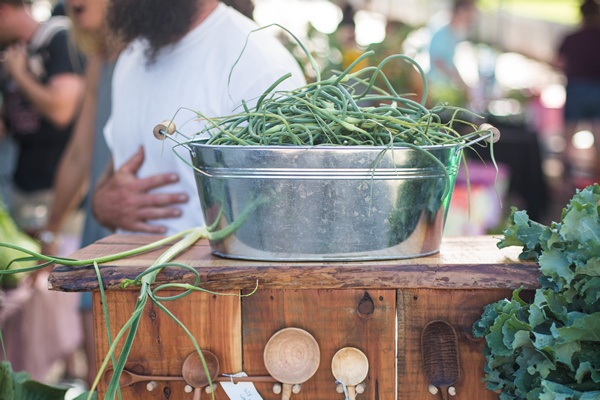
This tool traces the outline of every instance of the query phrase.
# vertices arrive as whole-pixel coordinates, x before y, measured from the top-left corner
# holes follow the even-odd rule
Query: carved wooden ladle
[[[139,382],[166,381],[185,381],[183,376],[165,376],[143,375],[139,375],[123,369],[119,382],[119,387],[127,387]],[[276,383],[279,382],[270,376],[244,376],[240,377],[220,376],[212,380],[215,382],[231,382],[236,383],[243,382]],[[109,385],[110,381],[112,378],[114,371],[112,368],[108,368],[104,374],[104,380],[106,385]]]
[[[201,400],[202,387],[203,388],[209,385],[209,378],[206,373],[199,354],[196,352],[192,352],[186,359],[183,365],[182,372],[183,378],[187,384],[194,388],[194,395],[193,400]],[[204,358],[207,367],[211,382],[215,383],[219,372],[219,362],[216,356],[211,352],[206,350],[202,350],[202,354]]]
[[[332,360],[332,372],[337,381],[341,382],[346,386],[348,393],[348,398],[351,400],[356,400],[356,386],[365,380],[368,374],[369,368],[368,358],[366,356],[363,352],[356,348],[351,347],[347,347],[339,350],[334,356]]]
[[[455,330],[451,325],[444,321],[439,320],[435,320],[428,323],[423,330],[421,339],[423,358],[423,364],[425,377],[430,384],[440,389],[441,395],[443,400],[448,400],[448,390],[459,378],[460,374],[459,355],[457,337]],[[436,394],[434,389],[431,394]]]
[[[264,363],[270,375],[278,381],[282,383],[282,400],[289,400],[293,391],[293,387],[296,387],[295,394],[300,390],[299,385],[305,382],[313,376],[319,367],[320,361],[320,350],[317,342],[311,334],[304,330],[296,328],[285,328],[275,333],[270,339],[266,345],[264,351]]]
[[[122,387],[130,386],[134,384],[139,382],[152,381],[184,381],[183,377],[179,376],[153,376],[139,375],[126,370],[123,370],[121,375],[119,379],[119,386]],[[108,368],[104,374],[104,379],[107,386],[109,384],[114,372],[113,368]]]

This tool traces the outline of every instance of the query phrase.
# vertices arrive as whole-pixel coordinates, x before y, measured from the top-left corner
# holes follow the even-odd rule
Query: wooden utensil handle
[[[282,392],[282,400],[289,400],[291,396],[292,392],[292,386],[294,385],[283,383]]]
[[[201,400],[201,395],[202,389],[200,388],[195,388],[194,393],[194,395],[193,400]]]
[[[133,379],[132,383],[135,383],[145,381],[182,381],[185,379],[181,376],[137,376]]]
[[[356,394],[355,387],[353,386],[347,386],[348,396],[349,400],[356,400]]]
[[[441,394],[442,400],[449,400],[448,387],[450,386],[441,386],[439,387],[438,387]]]
[[[233,383],[244,382],[258,382],[275,383],[279,382],[271,376],[250,376],[246,377],[233,377]],[[224,376],[220,376],[213,381],[220,382],[231,382],[231,377]]]

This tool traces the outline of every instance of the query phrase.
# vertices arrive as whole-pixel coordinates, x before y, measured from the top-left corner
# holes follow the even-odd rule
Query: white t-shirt
[[[209,117],[230,115],[243,99],[250,105],[254,105],[258,97],[279,78],[290,71],[294,75],[282,83],[277,89],[294,89],[305,84],[304,78],[297,63],[287,50],[271,35],[263,31],[252,33],[246,48],[232,75],[228,93],[228,79],[231,68],[239,56],[250,31],[257,28],[256,24],[235,10],[221,3],[203,22],[175,44],[161,51],[155,63],[148,65],[144,53],[146,46],[140,41],[133,42],[120,56],[115,67],[112,85],[112,105],[111,116],[104,130],[105,137],[111,151],[115,170],[119,168],[137,152],[140,146],[144,146],[145,160],[138,173],[138,179],[162,173],[176,172],[181,180],[177,183],[157,189],[152,193],[187,193],[190,199],[188,203],[180,206],[183,213],[180,218],[149,221],[149,223],[167,226],[169,235],[192,227],[204,225],[193,170],[176,157],[171,149],[175,142],[168,140],[161,142],[155,139],[152,133],[154,126],[166,119],[172,119],[179,108],[184,107],[200,112]],[[190,111],[182,110],[174,119],[177,129],[188,136],[199,131],[203,126]],[[190,159],[188,151],[182,147],[178,147],[179,153]],[[178,134],[177,140],[186,140]]]

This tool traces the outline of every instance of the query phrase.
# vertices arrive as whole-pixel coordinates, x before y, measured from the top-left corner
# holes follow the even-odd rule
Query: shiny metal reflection
[[[206,224],[218,231],[232,224],[241,225],[224,239],[210,243],[213,253],[225,257],[255,260],[318,261],[379,260],[405,258],[428,255],[439,251],[445,218],[462,153],[460,145],[430,146],[424,148],[445,165],[450,175],[450,194],[442,200],[446,180],[443,171],[433,159],[421,151],[408,148],[362,147],[271,147],[214,146],[191,143],[193,165],[212,176],[196,173],[196,180]]]

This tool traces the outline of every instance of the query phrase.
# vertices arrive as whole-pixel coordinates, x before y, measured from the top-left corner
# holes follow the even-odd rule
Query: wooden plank
[[[94,243],[99,244],[125,244],[140,245],[144,245],[160,240],[165,237],[160,235],[128,234],[114,234],[98,240]],[[198,246],[209,246],[208,240],[202,240],[193,245]],[[173,241],[176,242],[177,240]]]
[[[241,305],[239,296],[217,296],[205,293],[195,292],[183,298],[163,303],[192,333],[201,348],[212,351],[219,359],[221,373],[236,373],[242,371],[241,314]],[[148,375],[182,376],[181,370],[185,358],[195,350],[192,342],[181,328],[155,305],[150,303],[144,309],[137,333],[125,369],[137,374]],[[112,337],[114,338],[133,312],[137,295],[135,291],[110,291],[106,294]],[[158,382],[158,388],[151,392],[146,391],[146,383],[138,383],[122,389],[123,399],[139,400],[151,398],[168,399],[185,399],[193,396],[184,392],[185,383],[181,382]],[[99,292],[95,291],[93,296],[96,367],[99,368],[109,349],[104,316]],[[219,400],[226,400],[227,397],[222,390],[217,390],[215,398]],[[103,398],[106,387],[103,382],[99,387],[99,398]],[[160,295],[168,297],[182,292],[165,291]],[[123,347],[121,342],[117,349],[117,357]]]
[[[334,354],[341,348],[350,346],[358,348],[367,355],[370,365],[369,375],[366,380],[366,391],[358,397],[363,400],[394,399],[395,385],[395,290],[259,290],[253,295],[242,300],[244,363],[245,372],[251,375],[262,375],[268,372],[263,361],[263,353],[266,343],[275,332],[287,327],[295,327],[307,330],[314,336],[320,346],[321,356],[320,367],[314,376],[302,386],[301,393],[292,395],[294,400],[343,399],[343,395],[337,394],[335,380],[331,371],[331,362]],[[255,384],[264,400],[277,400],[281,396],[272,393],[272,384]],[[365,299],[365,292],[371,297],[372,303]],[[360,303],[362,313],[357,311]]]
[[[397,297],[398,346],[398,400],[435,398],[427,392],[429,384],[424,377],[421,344],[421,333],[426,324],[433,320],[444,320],[453,326],[457,334],[460,358],[461,376],[456,384],[457,400],[466,399],[490,400],[499,398],[497,394],[485,389],[485,384],[480,381],[484,376],[485,358],[482,353],[484,339],[477,339],[472,336],[472,324],[482,316],[484,306],[512,295],[512,290],[452,290],[408,289],[398,290]],[[523,292],[525,298],[532,295],[532,291]]]
[[[502,288],[515,289],[522,286],[527,289],[539,288],[537,279],[540,275],[537,264],[518,260],[519,248],[496,249],[496,239],[489,236],[475,237],[445,238],[440,253],[427,257],[396,260],[360,262],[268,262],[225,259],[212,255],[205,241],[201,241],[174,260],[194,267],[200,275],[203,288],[217,290],[244,289],[254,287],[258,279],[261,288],[280,289],[405,288],[418,288],[491,289]],[[122,279],[132,279],[145,270],[165,250],[163,248],[125,259],[100,265],[105,289],[119,289]],[[97,289],[98,285],[93,267],[89,266],[74,267],[56,266],[50,277],[51,290],[68,291],[88,291]],[[128,244],[98,243],[87,247],[74,254],[74,258],[87,259],[132,249],[136,245]],[[193,274],[181,268],[167,268],[157,276],[157,283],[176,282],[193,283]],[[121,235],[110,239],[124,241],[130,237]]]

